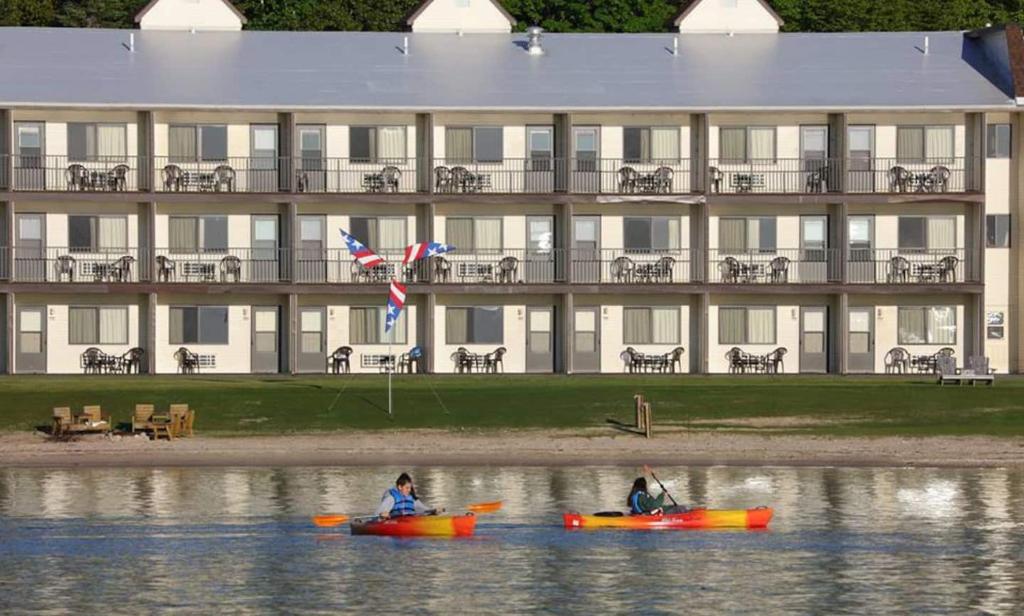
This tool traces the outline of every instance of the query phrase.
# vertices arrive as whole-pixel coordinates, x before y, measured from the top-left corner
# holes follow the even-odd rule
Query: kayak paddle
[[[492,513],[500,510],[503,504],[502,501],[494,501],[492,502],[475,503],[468,506],[468,510],[474,513]]]
[[[327,514],[323,515],[312,516],[312,520],[315,526],[328,528],[339,526],[349,521],[350,517],[346,515],[338,514]],[[467,508],[471,512],[479,514],[484,513],[492,513],[500,510],[503,504],[502,501],[493,501],[491,502],[485,502],[469,504]],[[377,516],[370,516],[371,518]]]
[[[658,479],[651,468],[647,465],[644,465],[644,470],[651,475],[651,476],[663,491],[669,498],[675,507],[679,507],[678,503],[676,502],[674,498],[669,492],[662,482]]]

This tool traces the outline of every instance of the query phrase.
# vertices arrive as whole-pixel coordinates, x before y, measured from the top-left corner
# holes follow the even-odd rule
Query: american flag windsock
[[[423,242],[410,245],[406,248],[403,260],[403,265],[416,261],[420,259],[428,258],[456,250],[454,246],[435,242]]]
[[[353,257],[365,268],[371,268],[384,262],[384,259],[379,256],[355,238],[344,231],[339,229],[341,235]]]
[[[385,334],[389,333],[394,326],[400,315],[405,303],[406,295],[406,286],[392,279],[390,285],[385,322]]]

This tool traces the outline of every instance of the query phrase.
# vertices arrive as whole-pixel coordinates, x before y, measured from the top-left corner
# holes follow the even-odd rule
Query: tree
[[[53,25],[55,9],[53,0],[0,0],[0,26],[48,26]]]

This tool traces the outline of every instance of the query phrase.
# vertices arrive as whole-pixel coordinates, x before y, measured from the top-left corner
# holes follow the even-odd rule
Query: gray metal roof
[[[135,53],[128,52],[128,30],[29,28],[0,28],[0,105],[119,106],[134,108],[201,107],[292,109],[315,108],[362,109],[538,109],[549,110],[623,109],[980,108],[1013,106],[1010,95],[995,84],[1003,79],[976,42],[957,32],[929,33],[929,54],[922,53],[926,33],[788,34],[687,34],[680,36],[679,55],[671,55],[672,34],[544,34],[542,56],[527,55],[522,34],[332,33],[302,32],[205,32],[135,31]],[[409,36],[410,55],[400,53],[403,36]]]

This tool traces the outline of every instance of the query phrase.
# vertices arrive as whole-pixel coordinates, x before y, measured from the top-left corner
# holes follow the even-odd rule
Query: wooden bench
[[[982,383],[991,386],[995,381],[994,371],[989,368],[989,361],[987,357],[976,356],[968,358],[968,365],[962,369],[957,368],[953,357],[947,356],[940,356],[935,359],[939,385],[954,384],[961,385],[966,383],[973,386]]]

